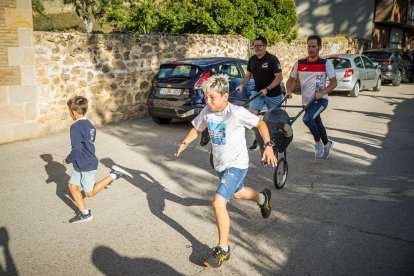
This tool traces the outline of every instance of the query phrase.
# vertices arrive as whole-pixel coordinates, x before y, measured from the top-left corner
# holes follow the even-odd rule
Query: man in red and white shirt
[[[300,59],[295,63],[286,85],[288,97],[292,97],[292,90],[295,79],[299,78],[301,88],[302,100],[303,105],[313,102],[305,111],[303,120],[313,136],[315,143],[315,157],[320,158],[329,158],[334,142],[328,139],[325,128],[322,122],[320,114],[327,108],[328,102],[328,95],[337,85],[336,75],[332,64],[328,61],[319,57],[319,52],[322,47],[321,38],[317,35],[308,36],[307,43],[308,58]],[[330,81],[326,87],[326,80],[328,77]]]

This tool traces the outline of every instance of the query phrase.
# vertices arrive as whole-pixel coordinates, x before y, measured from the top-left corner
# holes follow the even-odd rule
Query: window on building
[[[409,1],[408,6],[407,23],[409,25],[414,26],[414,1]]]
[[[390,37],[389,48],[393,48],[402,49],[403,45],[403,29],[399,28],[391,28]]]

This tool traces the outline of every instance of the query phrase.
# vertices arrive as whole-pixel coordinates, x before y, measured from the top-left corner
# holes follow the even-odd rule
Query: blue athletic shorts
[[[230,201],[233,197],[234,194],[244,188],[243,181],[247,173],[248,169],[243,169],[235,168],[231,167],[221,172],[217,172],[220,178],[220,183],[218,188],[215,193],[223,197],[226,201]]]
[[[96,182],[95,183],[95,178],[97,170],[95,170],[83,172],[78,171],[74,169],[72,173],[71,177],[68,184],[72,184],[76,185],[81,188],[86,192],[91,192],[93,189]]]
[[[274,107],[280,105],[280,104],[283,100],[283,96],[281,93],[281,95],[274,97],[270,97],[260,96],[251,101],[248,108],[256,110],[261,111],[266,104],[268,110],[269,110]],[[252,98],[258,94],[258,92],[254,91],[252,91],[250,98]]]

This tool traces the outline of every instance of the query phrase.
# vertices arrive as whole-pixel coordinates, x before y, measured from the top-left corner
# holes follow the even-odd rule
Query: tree
[[[105,20],[109,21],[117,31],[130,31],[138,34],[156,32],[175,34],[191,33],[212,34],[238,34],[253,40],[259,34],[264,35],[271,44],[275,42],[284,40],[289,41],[297,37],[297,31],[295,26],[297,21],[295,0],[166,0],[162,1],[140,0],[102,0],[102,5],[105,15]]]
[[[130,0],[126,1],[120,0],[102,0],[103,5],[102,6],[104,14],[104,19],[112,25],[116,31],[124,32],[128,31],[141,34],[145,34],[150,32],[157,26],[159,13],[157,5],[154,1],[144,0]]]
[[[96,20],[101,17],[103,16],[102,3],[101,1],[97,0],[64,0],[65,5],[66,4],[72,4],[75,6],[75,10],[78,16],[79,16],[83,23],[87,32],[90,33],[93,31],[93,27]]]
[[[35,15],[45,15],[45,9],[43,3],[39,0],[33,0],[32,3],[32,10]]]

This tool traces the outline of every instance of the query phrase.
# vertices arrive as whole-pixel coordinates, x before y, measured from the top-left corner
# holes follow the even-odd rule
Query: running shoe
[[[255,151],[259,149],[259,145],[257,141],[255,140],[254,139],[253,143],[249,148],[250,151]]]
[[[333,148],[334,144],[335,143],[331,140],[329,140],[327,145],[325,146],[324,147],[324,152],[323,157],[324,159],[328,159]]]
[[[116,179],[123,177],[125,175],[131,178],[133,178],[133,175],[128,172],[125,170],[115,165],[113,165],[111,170],[110,173],[116,175]]]
[[[267,188],[262,191],[261,190],[261,194],[263,194],[265,198],[265,201],[263,205],[258,204],[261,210],[261,213],[263,217],[263,218],[267,218],[270,216],[271,210],[270,200],[271,198],[271,191]]]
[[[230,257],[230,247],[228,247],[228,252],[226,252],[219,246],[215,246],[217,247],[213,248],[213,254],[207,258],[205,262],[202,264],[207,267],[211,267],[216,268],[220,267],[223,262],[228,260]]]
[[[89,213],[85,215],[80,210],[76,215],[76,216],[70,219],[69,222],[70,223],[77,223],[84,222],[92,220],[93,216],[91,212],[91,210],[89,210]]]
[[[315,145],[315,156],[316,158],[320,158],[323,157],[324,153],[324,146],[322,142],[317,142]]]

